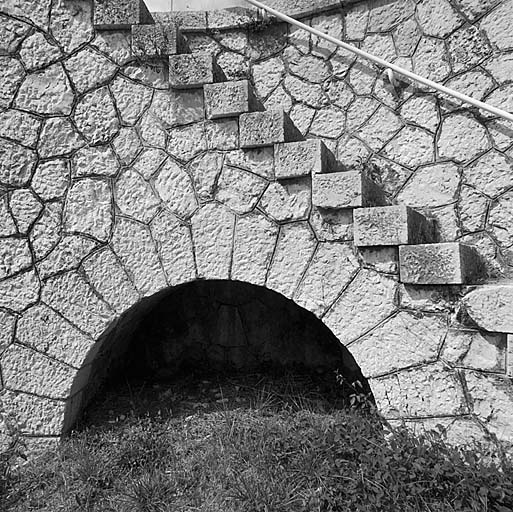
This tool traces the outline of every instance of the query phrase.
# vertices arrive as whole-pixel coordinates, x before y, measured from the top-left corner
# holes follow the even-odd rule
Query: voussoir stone
[[[430,243],[434,241],[435,235],[433,223],[417,211],[404,205],[383,207],[355,209],[354,214],[354,238],[356,246],[375,246]]]
[[[399,250],[401,282],[412,284],[437,284],[444,285],[469,283],[482,277],[483,267],[481,260],[476,250],[472,246],[454,242],[446,243],[400,246]]]
[[[513,333],[513,285],[486,285],[477,288],[464,297],[464,302],[466,310],[470,316],[477,324],[481,328],[491,332],[500,332]]]

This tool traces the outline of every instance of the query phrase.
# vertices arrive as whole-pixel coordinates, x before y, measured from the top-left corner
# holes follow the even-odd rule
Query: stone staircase
[[[473,247],[457,242],[439,243],[434,222],[416,210],[405,205],[392,205],[379,185],[363,171],[344,170],[343,166],[321,140],[305,140],[286,112],[279,110],[264,110],[248,80],[228,81],[210,53],[191,53],[179,29],[173,25],[164,26],[154,23],[142,0],[127,0],[126,9],[121,13],[119,0],[96,0],[95,5],[95,29],[100,30],[131,28],[132,50],[135,56],[148,59],[165,59],[169,67],[169,89],[174,90],[204,89],[205,117],[210,120],[238,118],[240,147],[244,150],[267,147],[274,147],[275,176],[278,181],[312,176],[312,204],[321,211],[331,212],[351,210],[354,221],[354,245],[359,248],[397,248],[398,254],[400,281],[405,284],[424,285],[461,285],[479,282],[484,270],[477,252]]]

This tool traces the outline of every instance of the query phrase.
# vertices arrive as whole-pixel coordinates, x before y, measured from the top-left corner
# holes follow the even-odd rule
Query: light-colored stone
[[[443,38],[447,36],[463,23],[463,19],[453,7],[448,0],[439,0],[435,1],[429,0],[421,0],[417,6],[417,14],[420,25],[425,35]]]
[[[490,151],[481,157],[463,171],[464,182],[474,187],[478,190],[493,198],[494,197],[510,188],[513,184],[513,164],[512,160],[503,154],[496,151]]]
[[[493,77],[499,84],[512,81],[513,71],[513,52],[502,54],[497,55],[483,63],[483,65],[485,68]]]
[[[34,152],[17,144],[10,142],[4,139],[0,139],[0,183],[4,185],[15,186],[23,186],[27,184],[30,179],[36,163],[36,156]]]
[[[16,106],[22,109],[34,112],[40,114],[62,114],[66,115],[70,113],[74,97],[69,81],[61,65],[55,64],[42,71],[28,75],[20,87],[16,99]]]
[[[41,304],[31,308],[22,316],[18,322],[16,333],[17,340],[21,343],[49,356],[76,368],[80,368],[95,341],[84,334],[46,305]]]
[[[82,265],[92,286],[101,296],[117,313],[121,314],[138,301],[139,296],[134,286],[130,280],[125,270],[110,248],[106,248],[95,252],[85,259]]]
[[[237,120],[232,120],[230,119],[226,120],[216,120],[205,123],[205,136],[208,150],[236,150],[239,146],[239,128]]]
[[[468,232],[472,232],[484,229],[486,216],[489,206],[489,200],[471,187],[463,186],[461,190],[458,205],[459,216],[463,230]]]
[[[26,239],[19,239],[9,238],[0,240],[0,279],[8,277],[30,267],[32,264],[32,256]]]
[[[69,165],[67,160],[53,160],[39,164],[36,169],[31,184],[33,189],[43,201],[48,201],[54,199],[62,198],[69,185]]]
[[[424,367],[405,370],[385,377],[371,379],[370,383],[379,410],[387,418],[406,418],[423,417],[450,416],[469,412],[459,377],[455,371],[449,370],[438,364],[432,364]]]
[[[104,87],[85,94],[78,103],[74,115],[74,119],[78,129],[91,144],[96,144],[108,142],[118,132],[119,126],[119,122],[113,101],[107,88]]]
[[[109,237],[113,221],[112,193],[109,185],[106,181],[94,180],[89,178],[85,178],[73,184],[69,191],[64,212],[64,225],[66,230],[90,235],[101,241],[106,241]]]
[[[386,61],[392,61],[397,57],[392,35],[388,33],[382,33],[380,34],[367,34],[361,45],[361,49]]]
[[[369,20],[368,31],[374,32],[387,31],[405,19],[411,16],[414,12],[415,7],[413,2],[409,0],[393,0],[392,2],[385,0],[378,0],[370,3],[370,16]]]
[[[0,17],[0,54],[11,54],[16,52],[19,48],[21,42],[30,30],[30,25],[24,22],[6,16],[2,13]]]
[[[344,131],[344,125],[346,117],[346,112],[335,106],[327,106],[327,107],[317,110],[309,130],[310,133],[319,137],[336,138],[340,137]]]
[[[156,148],[143,149],[143,152],[137,157],[132,166],[133,170],[138,172],[146,180],[148,180],[155,175],[155,174],[167,158],[167,154],[163,150]]]
[[[350,349],[351,353],[360,364],[363,375],[368,378],[387,374],[410,367],[436,361],[447,331],[446,322],[440,316],[413,314],[403,310],[351,345]]]
[[[167,151],[173,156],[185,162],[189,161],[197,155],[207,149],[207,142],[203,123],[196,124],[181,128],[176,128],[170,131],[168,135]]]
[[[451,59],[453,71],[457,73],[473,68],[491,55],[492,51],[487,39],[479,29],[474,26],[469,26],[458,30],[449,38],[448,43],[449,52]]]
[[[274,149],[275,159],[275,174],[277,179],[296,178],[309,175],[315,173],[327,172],[335,167],[334,157],[321,140],[313,139],[305,141],[294,142],[275,145]]]
[[[1,75],[0,86],[0,107],[9,107],[11,104],[17,90],[25,75],[24,69],[21,63],[16,58],[5,56],[0,56],[0,70]]]
[[[261,99],[268,97],[271,92],[276,88],[281,81],[285,72],[284,63],[280,57],[275,57],[268,60],[255,64],[252,68],[252,76],[256,91]]]
[[[513,47],[513,35],[510,29],[513,22],[513,0],[507,0],[482,19],[481,23],[481,27],[486,33],[491,43],[501,50],[512,49]]]
[[[245,150],[232,151],[226,154],[226,162],[231,165],[239,168],[247,170],[264,178],[272,180],[275,175],[274,152],[273,147],[265,147],[259,148]]]
[[[413,17],[404,21],[396,27],[393,33],[394,40],[397,52],[399,56],[404,56],[408,57],[412,55],[422,35],[422,32],[416,19]]]
[[[14,338],[15,329],[16,323],[16,317],[0,309],[0,356],[7,346],[13,342]]]
[[[399,202],[415,207],[440,206],[452,203],[456,200],[457,196],[460,179],[460,173],[456,165],[448,163],[428,165],[417,170],[397,197]]]
[[[154,181],[155,190],[170,212],[184,219],[189,218],[196,210],[198,206],[190,176],[179,166],[171,160],[168,160],[160,170]]]
[[[196,270],[192,240],[190,227],[179,222],[176,217],[171,215],[166,212],[162,212],[151,222],[151,230],[164,271],[167,277],[168,285],[174,286],[194,280],[196,276]]]
[[[417,97],[412,97],[404,103],[401,109],[401,116],[407,121],[434,132],[439,124],[439,115],[436,100],[433,96],[419,96]]]
[[[95,294],[88,283],[77,272],[70,272],[48,279],[42,290],[41,298],[45,303],[83,331],[96,339],[103,333],[114,317],[114,313],[106,303]]]
[[[112,176],[116,175],[119,170],[119,164],[113,151],[109,146],[101,146],[97,147],[85,147],[76,152],[72,159],[72,177],[77,177]]]
[[[309,217],[311,206],[311,187],[309,178],[302,178],[298,179],[271,183],[265,192],[261,200],[260,205],[262,210],[278,222],[305,220]]]
[[[294,297],[295,302],[320,318],[331,305],[357,272],[359,266],[350,244],[338,243],[320,243],[296,293]]]
[[[351,209],[339,210],[328,210],[314,207],[311,212],[310,223],[315,233],[318,240],[323,241],[347,241],[353,239],[353,212]]]
[[[233,258],[231,274],[232,279],[251,283],[260,286],[265,284],[266,275],[276,244],[279,229],[278,226],[259,213],[255,213],[237,219],[235,228]]]
[[[299,103],[294,105],[289,113],[292,121],[304,136],[308,133],[310,126],[316,111],[310,107]]]
[[[35,32],[24,40],[20,52],[20,56],[27,70],[32,70],[44,67],[51,63],[53,63],[61,57],[61,53],[58,47],[53,44],[50,44],[43,34],[39,32]]]
[[[38,217],[43,207],[39,199],[28,189],[18,189],[11,193],[10,204],[11,212],[20,233],[26,234]]]
[[[37,117],[24,112],[10,109],[0,113],[0,136],[12,139],[17,142],[30,147],[34,147],[37,140],[39,130],[41,125],[41,121]]]
[[[294,76],[287,76],[284,81],[284,89],[294,101],[303,103],[314,108],[318,108],[327,104],[327,99],[323,89],[320,85],[311,83],[305,80],[300,79]],[[274,108],[269,105],[269,98],[266,103],[266,108]],[[275,108],[279,108],[281,104],[277,104]]]
[[[317,243],[314,235],[307,222],[299,222],[297,223],[292,223],[281,226],[279,236],[266,282],[266,286],[282,294],[288,298],[292,298],[309,264],[315,250]]]
[[[433,223],[418,212],[407,206],[401,205],[384,207],[355,209],[354,214],[354,242],[356,246],[379,246],[426,243],[433,242],[435,236]]]
[[[77,269],[82,260],[95,248],[96,244],[90,239],[82,236],[74,235],[65,235],[59,242],[46,258],[40,262],[37,267],[41,278],[45,279],[50,276],[65,271],[73,270]]]
[[[364,268],[370,269],[381,273],[399,275],[399,267],[398,248],[393,246],[375,246],[373,247],[360,247],[358,252],[361,263]]]
[[[422,129],[410,126],[406,126],[387,144],[382,152],[385,156],[406,167],[413,168],[423,164],[431,163],[434,159],[434,144],[433,135]]]
[[[59,202],[47,203],[44,208],[42,213],[30,231],[29,236],[36,259],[39,260],[45,257],[57,244],[60,239],[62,228],[61,217],[63,205]]]
[[[244,214],[253,210],[267,186],[267,182],[263,179],[249,172],[228,166],[224,166],[218,181],[217,186],[216,199],[227,206],[234,212],[238,214]]]
[[[218,83],[220,84],[208,84],[204,86],[205,102],[206,115],[208,119],[213,119],[227,117],[236,117],[242,113],[246,113],[255,110],[260,110],[259,106],[253,92],[251,85],[248,80],[241,80],[241,81]]]
[[[371,117],[363,127],[358,131],[357,135],[361,139],[374,151],[378,151],[402,128],[403,124],[400,118],[391,110],[383,106],[378,108],[376,112]]]
[[[188,166],[188,172],[191,176],[193,181],[194,187],[200,201],[207,201],[212,199],[214,195],[216,185],[223,166],[224,157],[221,153],[215,152],[209,152],[199,156],[190,162]]]
[[[491,332],[500,332],[513,333],[513,286],[505,284],[506,285],[487,285],[478,287],[465,296],[464,301],[466,311],[479,327]]]
[[[439,284],[443,285],[454,284],[467,284],[483,276],[483,266],[477,253],[473,247],[459,243],[439,243],[437,244],[429,244],[405,246],[400,246],[399,250],[401,279],[402,283],[419,284]]]
[[[435,81],[440,82],[449,76],[451,71],[449,61],[444,42],[438,39],[423,37],[418,45],[413,58],[414,71],[425,78]]]
[[[38,145],[39,156],[43,158],[57,157],[67,155],[84,146],[85,142],[79,135],[74,127],[68,118],[51,118],[46,120],[41,133]]]
[[[513,194],[510,190],[492,203],[487,220],[489,227],[489,229],[501,246],[505,248],[513,246],[513,234],[510,230],[511,223],[513,219]]]
[[[122,173],[116,182],[114,189],[115,200],[118,207],[123,214],[130,216],[145,223],[149,222],[157,212],[160,202],[147,182],[135,171],[129,169]]]
[[[166,287],[167,283],[157,251],[155,244],[148,227],[138,222],[120,217],[117,221],[112,238],[112,248],[125,268],[136,288],[143,296],[149,296]]]
[[[216,77],[215,67],[212,54],[206,53],[198,53],[194,54],[187,54],[173,55],[169,56],[169,84],[172,89],[185,89],[199,87],[214,82]]]
[[[199,277],[206,279],[227,279],[229,275],[232,255],[232,249],[235,220],[235,216],[224,206],[213,203],[208,203],[197,212],[192,219],[192,231]]]
[[[112,146],[120,161],[123,167],[130,165],[138,154],[142,151],[143,147],[137,132],[134,127],[122,127],[112,142]]]
[[[0,307],[8,308],[16,312],[20,312],[29,306],[35,303],[39,300],[40,283],[37,274],[33,271],[28,271],[0,282]]]
[[[9,209],[9,203],[7,194],[2,194],[0,197],[0,236],[4,237],[13,235],[17,233],[17,228],[14,221],[13,217]]]
[[[124,123],[131,125],[135,124],[149,104],[152,98],[152,93],[151,89],[141,84],[138,84],[119,75],[112,83],[110,87],[115,99],[117,108]]]
[[[369,7],[366,1],[365,3],[353,5],[351,7],[345,15],[346,37],[351,40],[360,40],[364,38],[367,27],[369,15]]]
[[[284,50],[284,58],[288,65],[290,72],[300,78],[308,81],[312,83],[322,83],[328,78],[330,74],[327,62],[323,59],[310,54],[304,54],[291,45]]]
[[[332,331],[342,344],[347,345],[367,332],[391,315],[396,309],[398,282],[390,277],[381,275],[373,271],[364,269],[360,271],[356,277],[343,292],[324,317],[324,322]]]
[[[203,92],[200,90],[182,90],[180,91],[155,91],[153,95],[151,106],[148,112],[148,122],[156,125],[164,129],[201,121],[204,119],[204,103]],[[123,115],[133,118],[133,107],[129,99],[130,95],[127,95],[127,106]],[[140,104],[137,101],[136,105]]]
[[[464,367],[483,371],[506,372],[506,335],[485,333],[476,330],[464,329],[450,329],[448,333],[440,356],[442,360],[456,367]]]

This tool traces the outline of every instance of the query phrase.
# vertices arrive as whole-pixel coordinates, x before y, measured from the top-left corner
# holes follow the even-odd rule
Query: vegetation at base
[[[439,432],[415,435],[404,428],[392,428],[356,397],[351,410],[327,410],[297,396],[282,397],[268,390],[260,393],[250,406],[228,408],[223,402],[219,410],[205,411],[181,417],[130,417],[119,423],[88,428],[71,436],[55,451],[16,469],[3,462],[0,510],[10,512],[46,511],[135,512],[307,512],[372,512],[376,511],[427,512],[477,511],[507,512],[513,510],[513,464],[498,456],[490,457],[485,446],[475,445],[472,450],[450,447]]]

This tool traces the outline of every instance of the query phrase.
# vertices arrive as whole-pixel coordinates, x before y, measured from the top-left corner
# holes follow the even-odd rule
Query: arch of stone
[[[508,285],[482,286],[483,264],[474,247],[441,237],[431,217],[389,197],[384,182],[334,156],[328,140],[309,132],[309,124],[295,123],[283,108],[265,108],[248,80],[231,73],[239,63],[225,59],[223,70],[201,43],[202,27],[194,27],[197,45],[191,49],[173,24],[155,23],[139,1],[122,10],[116,0],[95,3],[88,1],[37,2],[25,0],[4,8],[2,22],[11,28],[2,96],[1,185],[0,345],[2,430],[19,432],[34,447],[56,439],[70,429],[100,380],[97,362],[129,337],[129,310],[151,308],[152,298],[172,287],[200,280],[247,282],[277,292],[318,317],[348,350],[368,381],[381,413],[391,420],[433,426],[440,422],[455,439],[491,437],[511,443],[512,384],[508,376],[507,333],[511,331],[512,296]],[[264,62],[286,46],[301,54],[279,26],[261,27],[251,44],[251,53]],[[312,59],[333,59],[333,47],[319,48]],[[237,48],[236,32],[222,41]]]

